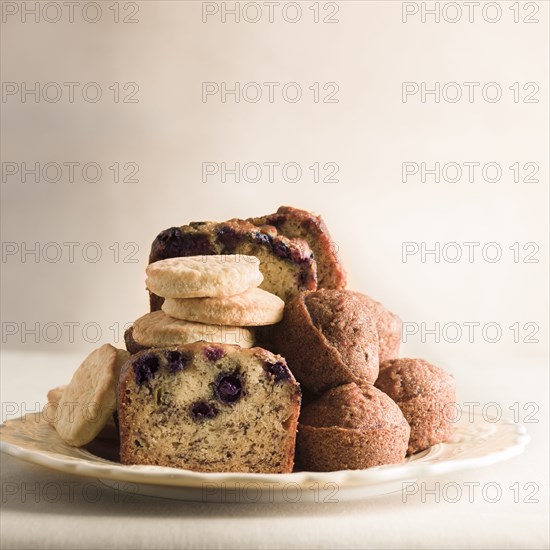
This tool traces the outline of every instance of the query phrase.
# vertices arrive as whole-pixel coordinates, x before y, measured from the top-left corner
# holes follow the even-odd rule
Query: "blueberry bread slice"
[[[141,464],[174,467],[204,472],[288,473],[293,469],[296,432],[301,396],[299,387],[283,358],[260,348],[243,349],[234,345],[198,342],[170,348],[145,350],[131,357],[122,369],[118,390],[118,408],[120,431],[120,459],[123,464]]]
[[[346,287],[346,274],[337,255],[337,249],[321,216],[313,213],[288,206],[281,206],[276,213],[249,219],[254,224],[260,226],[274,226],[280,234],[291,239],[296,238],[304,239],[309,245],[313,252],[317,265],[318,288],[337,289],[342,289]]]
[[[278,296],[286,302],[303,290],[315,290],[317,286],[317,266],[311,249],[307,242],[300,238],[288,238],[279,234],[275,228],[270,226],[259,227],[247,221],[235,219],[225,222],[195,222],[185,226],[169,228],[161,232],[153,242],[149,259],[149,263],[173,257],[220,254],[241,254],[255,256],[260,260],[260,270],[265,278],[259,287]],[[160,310],[164,299],[150,292],[150,301],[151,311]]]

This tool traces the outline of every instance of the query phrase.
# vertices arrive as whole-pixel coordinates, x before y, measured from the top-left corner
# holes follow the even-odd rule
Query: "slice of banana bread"
[[[118,409],[120,429],[120,459],[123,464],[143,464],[176,467],[205,472],[234,472],[283,473],[292,472],[296,433],[301,397],[299,386],[287,366],[284,359],[261,348],[243,349],[238,346],[200,342],[170,348],[146,350],[131,357],[122,369],[118,390]]]
[[[194,222],[188,225],[166,229],[159,234],[153,242],[149,259],[149,263],[168,258],[183,256],[222,254],[244,254],[258,257],[260,261],[260,269],[264,277],[261,288],[278,296],[286,302],[303,290],[315,290],[317,286],[317,265],[311,249],[306,241],[300,238],[288,238],[279,234],[273,226],[259,227],[247,221],[235,219],[225,222]],[[151,312],[160,309],[164,299],[150,292],[150,300]]]
[[[287,206],[280,206],[276,213],[254,218],[247,220],[259,226],[274,226],[279,233],[289,238],[301,238],[307,241],[313,252],[317,264],[318,288],[341,289],[346,287],[346,274],[338,258],[336,245],[332,240],[326,225],[320,216],[310,212]]]

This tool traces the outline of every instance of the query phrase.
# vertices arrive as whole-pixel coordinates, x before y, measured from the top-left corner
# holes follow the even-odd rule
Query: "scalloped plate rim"
[[[302,471],[285,474],[232,473],[206,473],[167,467],[138,465],[128,466],[109,461],[84,450],[82,457],[63,456],[58,453],[26,448],[2,439],[2,433],[5,423],[0,428],[0,451],[20,459],[58,471],[90,478],[129,482],[177,488],[195,489],[200,483],[212,482],[237,484],[246,482],[283,483],[339,482],[350,488],[379,485],[407,479],[433,476],[485,466],[509,459],[522,453],[530,439],[524,426],[506,419],[491,423],[477,415],[477,423],[481,420],[486,424],[511,431],[507,435],[510,439],[507,445],[480,456],[456,458],[444,458],[438,461],[436,456],[449,445],[445,443],[436,445],[427,450],[417,459],[400,464],[380,466],[362,470],[342,470],[330,472],[320,472]],[[12,423],[25,417],[20,417],[8,422]],[[435,457],[435,461],[429,462],[430,455]]]

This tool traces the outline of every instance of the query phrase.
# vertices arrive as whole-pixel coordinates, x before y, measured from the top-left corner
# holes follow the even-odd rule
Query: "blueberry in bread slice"
[[[278,296],[286,302],[303,290],[315,290],[317,286],[317,267],[311,248],[305,240],[300,238],[289,238],[279,234],[273,226],[259,227],[247,221],[235,219],[225,222],[196,222],[179,227],[172,227],[163,231],[155,238],[151,248],[149,263],[173,257],[224,254],[239,254],[255,256],[260,260],[260,269],[264,277],[260,288]],[[150,302],[151,312],[161,308],[164,299],[150,292]]]
[[[260,348],[243,349],[233,345],[198,342],[181,346],[143,351],[130,357],[122,369],[118,390],[118,408],[120,431],[120,459],[123,464],[141,464],[174,467],[206,472],[288,473],[293,469],[296,432],[301,396],[299,387],[283,358]]]

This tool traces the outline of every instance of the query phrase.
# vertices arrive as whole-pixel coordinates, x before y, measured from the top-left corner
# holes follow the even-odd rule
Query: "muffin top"
[[[362,300],[352,292],[345,290],[322,289],[317,291],[305,292],[296,299],[303,301],[313,324],[323,335],[332,346],[336,347],[343,363],[349,365],[358,361],[363,362],[367,358],[363,355],[367,352],[364,346],[367,342],[378,342],[378,338],[374,318],[366,307]]]
[[[385,361],[381,364],[378,378],[375,383],[376,387],[399,403],[424,395],[433,394],[439,394],[456,391],[454,377],[442,369],[433,365],[427,361],[422,359],[399,358]]]
[[[392,399],[373,386],[365,384],[361,387],[354,383],[350,383],[330,389],[316,400],[303,408],[300,418],[300,424],[315,427],[338,427],[342,428],[367,430],[388,428],[406,422],[399,408]]]

